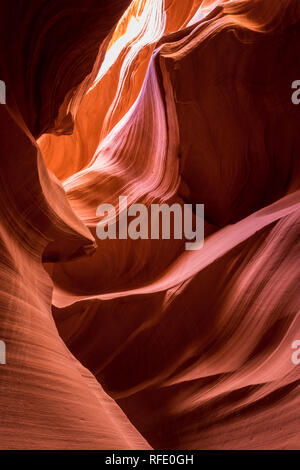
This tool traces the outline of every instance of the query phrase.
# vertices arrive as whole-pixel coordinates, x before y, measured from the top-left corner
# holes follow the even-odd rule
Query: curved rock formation
[[[300,339],[299,292],[299,233],[300,201],[298,148],[300,109],[291,102],[291,83],[299,77],[300,7],[293,0],[184,0],[168,0],[98,1],[100,0],[35,2],[5,1],[0,37],[0,77],[7,85],[7,105],[0,105],[1,134],[0,287],[0,339],[6,342],[7,360],[0,368],[1,448],[140,449],[299,449],[299,396],[300,368],[291,361],[293,341]],[[119,196],[126,196],[129,204],[142,203],[149,209],[152,203],[205,204],[205,239],[203,249],[185,252],[185,239],[98,240],[96,230],[99,204],[111,203],[122,217]]]

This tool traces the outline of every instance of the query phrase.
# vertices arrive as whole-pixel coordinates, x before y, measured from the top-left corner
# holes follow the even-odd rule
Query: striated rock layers
[[[300,340],[299,289],[300,189],[299,139],[300,107],[291,103],[292,82],[300,78],[300,8],[297,2],[286,0],[211,1],[207,0],[88,0],[3,1],[0,31],[0,79],[6,84],[6,104],[0,104],[1,173],[0,206],[0,340],[6,344],[6,364],[0,365],[0,449],[300,449],[299,398],[300,368],[291,361],[293,341]],[[205,239],[203,249],[186,252],[184,239],[99,240],[96,235],[97,207],[105,202],[116,206],[120,196],[127,196],[127,203],[205,204]]]

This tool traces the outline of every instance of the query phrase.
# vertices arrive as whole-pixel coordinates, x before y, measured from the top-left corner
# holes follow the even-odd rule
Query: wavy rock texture
[[[0,338],[7,344],[7,364],[0,367],[1,448],[88,449],[300,449],[299,383],[300,367],[291,362],[293,340],[300,339],[299,280],[300,167],[298,158],[300,109],[291,102],[291,83],[299,78],[300,8],[293,0],[212,1],[208,0],[58,1],[16,1],[4,2],[0,47],[0,77],[7,85],[7,105],[0,105],[1,136],[0,275]],[[100,203],[118,204],[119,195],[127,195],[129,204],[139,202],[149,207],[153,202],[205,204],[205,246],[199,251],[184,251],[184,240],[98,240],[95,231],[99,218],[95,213]]]

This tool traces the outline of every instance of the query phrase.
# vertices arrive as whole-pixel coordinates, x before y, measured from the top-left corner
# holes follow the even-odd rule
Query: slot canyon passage
[[[0,338],[6,345],[6,365],[0,365],[0,449],[300,449],[300,366],[292,363],[292,343],[300,338],[299,293],[300,175],[300,106],[292,104],[292,82],[300,78],[300,3],[293,0],[109,0],[1,0],[0,79],[6,84],[6,104],[0,104],[1,165],[0,210]],[[205,204],[205,238],[203,248],[186,252],[183,239],[99,240],[96,235],[97,207],[104,202],[116,205],[120,195],[126,195],[129,203]]]

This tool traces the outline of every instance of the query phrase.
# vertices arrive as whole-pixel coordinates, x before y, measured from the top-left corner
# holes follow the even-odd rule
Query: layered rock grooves
[[[1,449],[290,449],[299,448],[300,436],[299,395],[300,368],[291,361],[293,341],[300,340],[299,291],[300,166],[298,157],[300,108],[291,102],[292,82],[300,78],[300,7],[293,0],[245,0],[241,1],[179,0],[93,0],[4,1],[0,31],[0,78],[7,86],[7,105],[0,105],[1,172],[0,207],[0,339],[6,343],[6,364],[0,366]],[[184,240],[99,240],[96,235],[97,207],[104,202],[118,207],[119,196],[126,196],[129,203],[205,204],[205,242],[201,250],[186,251]]]

